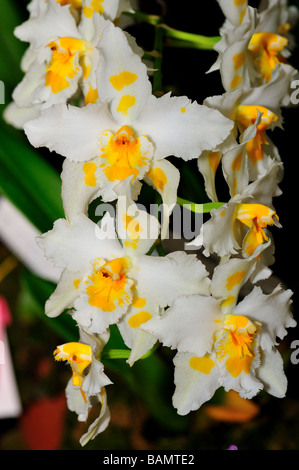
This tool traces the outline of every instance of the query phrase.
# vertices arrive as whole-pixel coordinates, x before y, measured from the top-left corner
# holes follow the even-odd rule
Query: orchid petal
[[[278,345],[277,338],[283,339],[287,333],[286,328],[295,327],[296,323],[290,311],[292,291],[290,289],[284,290],[278,285],[273,291],[272,293],[267,295],[263,293],[260,287],[255,286],[253,290],[238,304],[234,312],[235,314],[244,315],[262,324],[261,348],[270,351],[274,345]]]
[[[153,94],[150,98],[139,119],[134,123],[134,127],[139,133],[144,132],[156,147],[155,159],[160,159],[172,155],[188,160],[198,157],[203,150],[211,150],[224,141],[233,127],[233,123],[217,111],[206,107],[190,100],[186,97],[171,97],[169,92],[158,99]]]
[[[162,204],[163,204],[161,237],[162,241],[166,237],[169,224],[169,219],[172,211],[177,201],[177,191],[180,179],[180,174],[176,167],[165,159],[163,160],[153,161],[148,172],[144,178],[144,181],[155,188],[162,198]]]
[[[78,108],[74,106],[61,105],[54,106],[43,111],[42,115],[37,119],[26,123],[24,127],[25,132],[31,144],[35,147],[48,147],[50,151],[54,151],[59,154],[68,158],[72,161],[89,161],[96,157],[100,154],[99,136],[104,131],[108,129],[117,130],[116,125],[109,115],[107,105],[90,103],[83,108]]]
[[[137,287],[139,296],[150,299],[153,305],[159,305],[163,308],[172,303],[175,299],[181,295],[201,294],[205,295],[209,293],[210,281],[205,266],[199,261],[195,255],[189,255],[182,251],[178,251],[169,254],[164,257],[150,256],[141,255],[136,259],[132,268],[132,277],[137,280]]]
[[[38,244],[44,251],[46,257],[53,260],[55,266],[69,269],[69,270],[85,274],[92,262],[98,258],[108,258],[121,256],[123,252],[119,243],[117,240],[114,228],[113,220],[107,211],[102,222],[102,227],[99,227],[83,214],[78,214],[73,220],[71,224],[64,219],[58,219],[54,224],[53,229],[38,238]]]
[[[136,256],[140,254],[144,255],[148,252],[159,237],[160,229],[160,225],[156,217],[149,214],[145,209],[140,209],[136,203],[127,204],[127,198],[119,197],[117,205],[117,217],[116,230],[123,244],[125,256]]]
[[[142,62],[138,54],[134,53],[129,44],[126,36],[121,29],[116,27],[110,22],[105,28],[100,42],[98,46],[100,54],[99,65],[97,71],[97,77],[99,94],[101,101],[111,101],[110,108],[113,117],[120,125],[127,124],[131,124],[137,120],[148,99],[151,94],[151,84],[149,80],[146,67]]]
[[[268,393],[278,398],[282,398],[285,396],[287,388],[287,379],[284,372],[283,365],[283,361],[281,355],[277,349],[273,349],[268,351],[264,351],[263,354],[260,367],[257,371],[257,375],[264,385],[264,390]]]
[[[75,285],[75,281],[78,277],[80,273],[64,270],[61,275],[56,288],[49,298],[45,304],[45,312],[47,316],[52,318],[60,315],[63,311],[72,307],[77,296],[77,291]]]

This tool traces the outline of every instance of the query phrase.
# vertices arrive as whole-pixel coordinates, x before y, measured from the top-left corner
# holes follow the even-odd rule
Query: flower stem
[[[213,50],[216,43],[221,39],[220,36],[211,36],[211,37],[177,30],[168,26],[164,24],[159,24],[157,28],[164,28],[165,36],[179,41],[178,44],[182,47],[183,44],[190,45],[199,49],[209,50]],[[176,45],[175,41],[173,44]]]
[[[188,32],[181,31],[170,27],[162,22],[161,16],[148,14],[137,11],[133,12],[124,12],[125,15],[130,16],[138,20],[146,22],[155,26],[159,29],[163,29],[164,33],[167,38],[172,38],[168,45],[172,45],[180,47],[192,47],[205,50],[213,50],[214,45],[222,38],[219,36],[206,36]]]
[[[161,22],[161,17],[157,15],[153,15],[144,13],[139,11],[136,11],[132,12],[123,12],[123,14],[134,18],[141,21],[147,22],[147,23],[155,25]]]
[[[108,350],[104,350],[101,354],[101,359],[105,360],[106,359],[128,359],[131,353],[131,350],[127,349],[106,349]],[[151,355],[155,352],[158,346],[158,344],[157,344],[141,357],[140,359],[145,359]]]
[[[226,203],[222,202],[214,202],[199,204],[183,199],[179,197],[177,199],[177,204],[186,208],[195,213],[209,213],[212,209],[216,209],[220,207]]]

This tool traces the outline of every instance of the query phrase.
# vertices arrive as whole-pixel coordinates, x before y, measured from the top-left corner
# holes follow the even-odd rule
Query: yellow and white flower
[[[106,387],[112,383],[104,372],[104,365],[99,361],[100,354],[109,338],[109,332],[102,335],[91,335],[80,329],[80,338],[78,342],[72,342],[59,345],[54,352],[54,358],[58,361],[65,361],[70,365],[72,372],[72,376],[67,385],[66,390],[67,405],[70,410],[76,412],[78,416],[78,420],[85,422],[89,415],[91,408],[97,403],[101,403],[101,409],[100,414],[90,426],[88,430],[80,439],[80,443],[84,445],[106,429],[110,421],[110,412],[107,404]]]
[[[99,101],[80,108],[64,105],[51,107],[43,112],[40,118],[29,122],[25,126],[25,131],[32,145],[36,147],[44,146],[68,158],[74,165],[67,164],[67,168],[63,175],[63,184],[70,187],[74,174],[78,184],[81,177],[81,186],[72,189],[81,193],[81,205],[86,205],[91,197],[101,196],[104,201],[112,200],[132,189],[134,195],[140,188],[140,180],[147,179],[161,194],[165,205],[171,208],[176,202],[177,187],[179,182],[179,173],[175,166],[164,159],[171,155],[187,160],[197,157],[203,150],[212,149],[225,139],[234,124],[217,111],[191,101],[186,97],[171,97],[169,93],[157,99],[153,94],[146,67],[138,56],[131,48],[122,30],[109,23],[103,33],[99,47],[100,58],[97,70]],[[126,189],[120,191],[120,184]],[[71,189],[65,191],[70,195]]]
[[[103,2],[95,0],[82,0],[79,5],[82,10],[81,18],[78,24],[71,11],[72,3],[67,1],[59,2],[55,0],[49,0],[45,4],[41,3],[42,7],[39,15],[31,15],[29,19],[15,29],[15,35],[21,40],[30,44],[22,60],[22,69],[25,74],[22,80],[17,86],[12,95],[13,101],[7,108],[5,112],[5,119],[17,127],[22,127],[26,121],[38,117],[42,109],[48,108],[55,104],[66,103],[72,98],[81,99],[85,104],[96,101],[98,97],[95,72],[99,58],[98,46],[105,24],[115,18],[119,10],[119,0],[107,0]]]
[[[209,289],[210,281],[204,265],[193,255],[188,255],[184,252],[176,252],[163,257],[146,255],[158,237],[160,228],[157,219],[134,205],[131,211],[119,209],[117,220],[117,233],[114,226],[115,221],[108,212],[102,218],[100,227],[82,214],[75,215],[71,223],[64,219],[56,221],[53,229],[39,238],[38,244],[45,251],[45,256],[53,261],[54,265],[63,269],[63,273],[55,291],[46,303],[45,310],[48,316],[55,317],[65,310],[73,308],[72,315],[77,324],[89,334],[102,334],[113,324],[118,324],[125,342],[132,351],[129,362],[134,362],[149,350],[155,342],[155,338],[139,329],[139,326],[155,315],[159,315],[161,310],[172,303],[174,298],[185,293],[205,292]],[[117,240],[120,233],[122,244]]]
[[[217,0],[223,12],[227,19],[220,29],[221,40],[215,45],[215,49],[218,53],[218,58],[209,71],[220,70],[223,85],[226,91],[232,91],[238,88],[247,88],[253,86],[259,86],[264,83],[270,83],[273,71],[283,63],[285,64],[290,54],[288,47],[289,42],[288,33],[294,18],[293,8],[289,11],[284,1],[271,1],[265,10],[258,10],[247,5],[247,1]],[[287,66],[292,69],[291,65]]]
[[[216,253],[221,257],[241,253],[245,257],[251,257],[259,246],[263,247],[263,243],[270,243],[271,239],[267,231],[267,226],[271,226],[275,225],[280,227],[279,220],[272,203],[272,198],[282,193],[277,185],[277,173],[280,169],[280,163],[273,163],[266,173],[246,187],[243,193],[235,196],[227,203],[218,208],[211,211],[211,218],[203,224],[201,231],[197,238],[190,243],[193,245],[201,244],[205,247],[203,252],[207,257],[212,253]]]
[[[289,91],[290,69],[283,65],[274,72],[271,82],[257,87],[244,90],[240,89],[220,95],[210,97],[205,100],[204,104],[218,110],[225,116],[234,121],[235,125],[230,137],[211,152],[203,152],[198,159],[198,167],[204,178],[207,193],[212,200],[217,201],[217,194],[215,186],[216,172],[221,163],[223,173],[229,188],[231,197],[243,192],[248,184],[267,172],[273,161],[282,163],[279,152],[269,136],[270,132],[278,127],[282,128],[283,122],[282,112],[283,100]],[[283,164],[277,175],[277,183],[282,179],[283,171]]]
[[[251,398],[263,389],[276,397],[282,398],[286,392],[287,382],[283,369],[283,361],[276,347],[279,339],[283,339],[287,332],[286,328],[297,326],[290,311],[292,292],[277,286],[270,295],[264,295],[260,287],[255,287],[243,300],[236,304],[240,289],[252,270],[252,264],[249,269],[248,260],[233,259],[228,262],[218,266],[211,287],[212,296],[193,295],[181,297],[175,300],[172,306],[160,317],[153,318],[142,328],[156,336],[162,344],[178,351],[174,358],[175,372],[174,380],[176,388],[173,398],[173,403],[179,414],[184,415],[199,408],[202,404],[211,399],[217,389],[222,386],[227,391],[233,389],[244,398]]]

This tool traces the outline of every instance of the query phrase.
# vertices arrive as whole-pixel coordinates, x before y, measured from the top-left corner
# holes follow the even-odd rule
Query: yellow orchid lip
[[[83,13],[87,18],[91,18],[95,12],[96,13],[103,14],[104,10],[104,6],[101,4],[104,3],[104,0],[93,0],[90,2],[90,6],[84,5],[83,9]]]
[[[85,53],[87,49],[86,41],[69,37],[64,37],[57,40],[53,40],[47,45],[52,51],[52,58],[46,70],[45,81],[45,85],[50,87],[53,93],[56,94],[62,91],[70,86],[69,80],[74,78],[80,71],[80,67],[78,67],[77,62]]]
[[[268,83],[271,79],[272,73],[275,68],[277,64],[284,61],[284,58],[279,53],[288,45],[288,40],[284,37],[274,33],[270,32],[261,32],[253,34],[248,47],[248,52],[252,55],[255,65],[257,69],[261,74],[264,80]]]
[[[251,365],[255,357],[254,349],[256,336],[258,329],[247,317],[241,315],[227,314],[223,324],[223,329],[217,347],[216,355],[218,360],[221,361],[225,358],[225,366],[228,371],[233,377],[237,377],[243,372],[249,375]]]
[[[56,0],[56,2],[61,4],[61,6],[70,5],[71,5],[72,8],[78,10],[81,8],[82,8],[82,4],[83,0]]]
[[[279,116],[265,107],[260,105],[241,105],[243,104],[237,106],[235,112],[234,119],[245,128],[246,128],[255,123],[258,117],[258,113],[261,113],[260,123],[257,125],[255,137],[246,144],[246,151],[249,158],[253,165],[264,158],[264,145],[268,145],[265,133],[272,125],[279,121]]]
[[[236,220],[237,220],[250,229],[243,240],[243,249],[248,256],[252,255],[256,248],[265,241],[269,241],[264,229],[269,225],[278,225],[279,218],[274,210],[262,204],[250,204],[242,203],[237,206]]]
[[[105,175],[110,182],[119,181],[123,181],[130,177],[134,180],[138,177],[140,169],[143,167],[148,167],[152,153],[152,144],[145,136],[135,137],[132,128],[126,125],[120,128],[115,135],[108,131],[103,133],[102,138],[107,141],[102,143],[102,153],[101,158],[103,159],[104,163],[100,165],[103,169]]]
[[[84,376],[84,372],[87,367],[91,364],[92,360],[92,351],[90,346],[86,344],[78,342],[71,342],[58,346],[54,352],[54,359],[58,361],[66,361],[70,364],[73,374],[72,380],[74,386],[81,386]]]
[[[130,263],[128,258],[118,258],[99,265],[95,261],[93,271],[85,282],[86,286],[86,292],[89,298],[88,301],[89,305],[96,307],[105,312],[111,312],[115,310],[117,306],[122,307],[126,304],[129,305],[132,301],[130,288],[133,283],[133,281],[127,278],[126,274],[129,268]]]

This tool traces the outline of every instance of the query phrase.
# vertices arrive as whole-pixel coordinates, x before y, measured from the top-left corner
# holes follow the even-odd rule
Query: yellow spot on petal
[[[87,61],[86,57],[83,57],[80,63],[81,66],[83,71],[83,76],[85,80],[89,77],[91,70],[91,64]]]
[[[179,110],[183,113],[187,112],[186,111],[186,108],[184,107],[183,107]]]
[[[85,178],[84,180],[86,185],[93,187],[95,187],[97,183],[97,178],[96,180],[95,172],[97,168],[97,165],[93,162],[85,162],[83,166],[83,170],[85,174]]]
[[[136,219],[132,217],[127,214],[123,214],[122,218],[125,225],[126,230],[130,239],[135,241],[139,239],[140,235],[143,230],[139,223]]]
[[[132,306],[135,308],[143,308],[146,304],[146,299],[144,298],[138,297],[134,297],[132,302]]]
[[[75,288],[78,289],[81,281],[80,279],[75,279],[73,283]]]
[[[102,4],[105,1],[103,0],[92,0],[91,5],[92,9],[93,7],[94,12],[97,12],[101,14],[104,12],[104,8]]]
[[[240,152],[240,154],[233,160],[232,165],[232,170],[235,171],[240,171],[241,167],[242,159],[242,152]]]
[[[77,10],[81,8],[82,6],[82,0],[56,0],[56,2],[61,4],[61,6],[70,5],[71,5],[71,7]]]
[[[212,369],[215,365],[214,361],[210,358],[206,356],[205,356],[201,358],[195,356],[190,358],[189,363],[190,367],[194,369],[207,375],[210,374],[210,373]]]
[[[226,289],[230,291],[231,290],[237,285],[241,283],[246,273],[245,269],[244,271],[240,271],[233,274],[227,278]]]
[[[225,212],[223,209],[220,213],[220,216],[223,217],[225,216]]]
[[[137,243],[133,242],[126,241],[125,240],[124,245],[126,248],[130,248],[137,249],[138,246]]]
[[[230,86],[231,89],[233,89],[240,85],[242,81],[242,77],[239,75],[235,75],[235,76],[232,80]]]
[[[155,169],[150,169],[147,174],[147,175],[152,181],[154,185],[158,190],[163,191],[164,187],[167,182],[167,178],[165,174],[162,169],[158,168],[153,168]]]
[[[228,297],[221,302],[221,307],[225,307],[223,308],[233,305],[235,301],[235,297],[233,295],[229,295]]]
[[[237,178],[235,178],[233,179],[232,190],[232,194],[235,195],[236,193],[237,184],[238,184]]]
[[[121,97],[119,104],[116,110],[124,115],[128,115],[128,112],[131,107],[135,105],[136,99],[134,96],[129,95],[125,95]]]
[[[239,24],[241,25],[242,23],[247,10],[246,8],[242,10],[240,14]]]
[[[93,9],[89,7],[85,6],[83,8],[83,14],[86,16],[84,17],[91,18],[93,14]]]
[[[148,321],[152,316],[151,314],[145,311],[142,311],[134,315],[132,315],[128,321],[129,326],[133,328],[137,328],[142,324]]]
[[[95,12],[99,12],[97,13],[102,14],[104,10],[104,8],[102,4],[104,0],[93,0],[90,5],[92,6],[88,7],[85,5],[83,8],[83,13],[87,18],[91,18]]]
[[[239,53],[234,55],[233,58],[234,66],[234,70],[237,70],[244,65],[245,58],[245,54],[242,52]]]
[[[117,75],[110,77],[110,81],[112,85],[117,91],[121,91],[124,87],[129,85],[133,83],[137,80],[138,76],[134,73],[128,71],[124,71]]]
[[[85,105],[89,104],[90,103],[95,103],[98,99],[99,97],[97,89],[93,89],[90,85],[90,88],[85,98]]]
[[[234,0],[235,7],[236,6],[240,6],[244,5],[247,1],[248,0]]]
[[[209,165],[215,175],[217,170],[217,169],[219,165],[221,158],[220,152],[210,152],[208,158]]]

